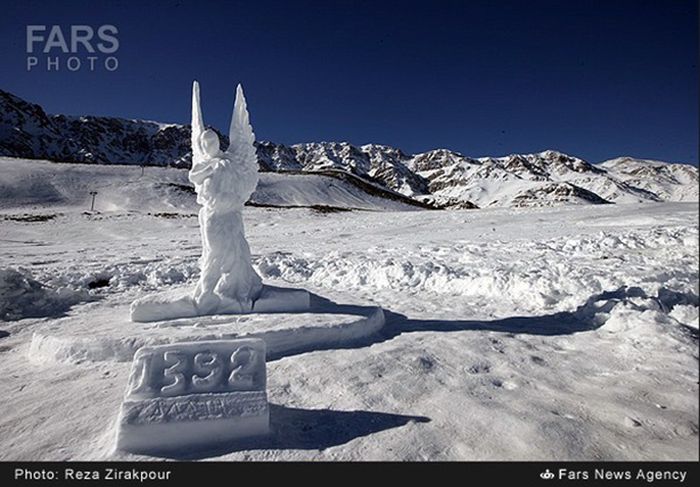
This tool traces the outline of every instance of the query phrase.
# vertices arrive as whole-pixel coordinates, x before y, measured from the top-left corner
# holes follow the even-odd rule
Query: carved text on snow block
[[[152,347],[145,347],[138,350],[135,355],[127,391],[126,400],[179,396],[198,393],[209,393],[243,391],[264,391],[266,386],[265,355],[265,345],[262,340],[248,339],[182,343]]]
[[[254,436],[263,435],[269,433],[269,408],[266,395],[265,342],[258,339],[242,339],[180,343],[140,348],[135,355],[120,416],[117,443],[118,448],[135,452],[151,452],[192,449]]]

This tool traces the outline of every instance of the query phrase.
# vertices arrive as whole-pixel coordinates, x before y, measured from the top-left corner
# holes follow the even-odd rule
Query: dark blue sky
[[[662,0],[382,1],[316,0],[198,2],[186,0],[70,1],[3,0],[0,22],[0,87],[41,105],[50,113],[105,115],[189,123],[191,81],[201,81],[205,122],[226,130],[237,81],[244,84],[257,139],[287,143],[328,140],[389,144],[413,153],[443,146],[473,156],[557,149],[597,162],[620,154],[698,164],[698,1]],[[96,73],[86,68],[70,73],[62,63],[59,72],[47,72],[45,58],[29,73],[26,69],[26,24],[59,24],[67,31],[70,24],[114,24],[119,30],[118,70],[108,73],[98,61]],[[59,55],[63,64],[68,56],[55,51],[48,55]]]

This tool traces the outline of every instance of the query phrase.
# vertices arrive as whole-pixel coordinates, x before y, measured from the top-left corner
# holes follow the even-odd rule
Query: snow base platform
[[[336,304],[310,292],[309,310],[283,313],[258,313],[202,316],[144,323],[131,322],[128,304],[117,303],[111,306],[95,306],[89,313],[81,312],[36,325],[28,353],[29,360],[35,363],[130,362],[140,347],[183,342],[211,340],[257,338],[265,340],[267,360],[302,352],[348,346],[359,340],[378,333],[385,324],[385,313],[379,307]]]

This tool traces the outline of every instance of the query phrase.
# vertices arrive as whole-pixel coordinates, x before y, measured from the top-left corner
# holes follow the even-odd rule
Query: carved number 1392
[[[160,390],[162,394],[170,396],[188,394],[188,376],[190,377],[191,389],[195,392],[208,392],[215,391],[223,386],[231,390],[244,390],[252,388],[254,384],[257,355],[257,351],[251,347],[245,346],[233,352],[230,357],[230,374],[225,380],[226,365],[220,354],[209,351],[200,352],[196,354],[190,363],[191,355],[175,351],[168,351],[163,354],[164,367],[163,371],[164,383]]]

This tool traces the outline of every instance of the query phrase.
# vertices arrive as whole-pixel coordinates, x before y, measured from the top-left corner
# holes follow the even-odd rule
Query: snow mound
[[[577,310],[576,315],[596,328],[600,334],[624,337],[632,340],[637,348],[666,342],[675,346],[692,345],[697,339],[698,322],[697,321],[699,300],[698,295],[692,292],[681,293],[661,286],[655,295],[648,294],[639,287],[624,287],[615,291],[603,293],[593,298]]]
[[[65,287],[55,288],[50,288],[36,280],[24,269],[17,270],[10,268],[0,269],[0,320],[8,321],[31,317],[55,316],[65,311],[73,305],[87,298],[84,294]]]
[[[697,279],[697,270],[691,256],[697,253],[697,228],[661,228],[628,232],[623,235],[604,232],[589,236],[574,238],[569,237],[511,243],[493,242],[489,244],[473,243],[456,244],[448,248],[430,246],[405,249],[387,256],[382,248],[369,248],[362,251],[332,251],[319,256],[313,256],[274,252],[254,259],[262,278],[277,279],[292,283],[309,282],[316,286],[332,289],[357,290],[390,290],[413,294],[432,293],[443,295],[489,299],[503,303],[505,307],[528,313],[573,311],[593,294],[631,285],[637,280],[648,293],[655,293],[663,287],[676,291],[687,290]],[[658,252],[689,261],[686,269],[671,269],[656,262],[651,256]]]
[[[163,286],[174,285],[190,281],[198,276],[199,272],[196,265],[196,259],[170,259],[157,262],[150,262],[139,259],[126,263],[118,263],[88,267],[70,266],[58,273],[48,274],[42,277],[46,284],[55,287],[66,287],[76,289],[91,289],[95,294],[103,288],[107,288],[111,291],[120,291],[135,286],[140,286],[146,289],[157,289]]]

